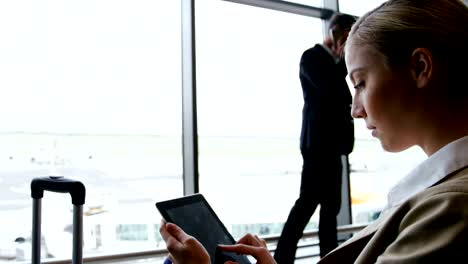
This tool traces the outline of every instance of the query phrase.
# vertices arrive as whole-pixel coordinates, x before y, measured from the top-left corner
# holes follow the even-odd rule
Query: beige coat
[[[397,207],[386,211],[374,222],[319,261],[320,264],[339,263],[444,263],[468,263],[468,168],[465,168],[445,178],[439,183],[421,192]]]

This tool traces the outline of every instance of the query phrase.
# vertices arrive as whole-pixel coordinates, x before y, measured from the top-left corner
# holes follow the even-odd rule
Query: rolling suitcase
[[[40,264],[41,262],[41,203],[44,191],[47,191],[63,193],[70,193],[73,205],[73,247],[72,264],[82,264],[83,236],[83,206],[85,202],[85,198],[86,192],[85,187],[81,182],[61,177],[51,177],[44,177],[34,178],[31,183],[31,195],[33,199],[32,251],[32,264]]]

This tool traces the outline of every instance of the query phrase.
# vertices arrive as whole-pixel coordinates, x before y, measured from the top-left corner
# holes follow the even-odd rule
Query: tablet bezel
[[[235,240],[222,222],[216,214],[212,208],[202,194],[198,193],[189,195],[182,197],[158,202],[155,204],[158,210],[165,221],[177,224],[177,222],[169,216],[168,211],[175,208],[192,204],[196,203],[199,204],[203,204],[208,210],[215,221],[217,223],[231,243],[231,244],[235,244],[236,242]]]

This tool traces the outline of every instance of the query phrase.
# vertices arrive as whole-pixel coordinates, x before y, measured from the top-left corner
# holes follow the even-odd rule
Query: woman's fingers
[[[245,255],[251,255],[253,256],[257,254],[263,250],[264,248],[242,244],[237,244],[233,245],[219,245],[219,248],[223,251],[230,252],[234,252],[238,254]]]
[[[169,252],[168,258],[174,263],[181,264],[194,263],[205,264],[210,263],[210,258],[206,249],[202,246],[200,242],[193,237],[184,232],[181,228],[174,224],[162,222],[161,224],[160,231],[161,234],[166,243],[166,246]]]
[[[253,235],[249,233],[239,239],[238,244],[243,244],[260,247],[266,247],[266,242],[264,239],[260,239],[257,235]]]
[[[167,230],[167,223],[163,221],[162,220],[159,231],[162,237],[167,244],[171,239],[175,239],[171,233]]]
[[[180,242],[183,243],[190,238],[192,237],[188,235],[181,229],[181,228],[176,225],[172,223],[167,223],[166,225],[166,229],[168,232],[169,233]]]
[[[265,240],[260,238],[256,235],[255,234],[255,239],[256,237],[257,241],[259,241],[262,246],[267,247],[266,241]]]
[[[187,235],[181,228],[176,225],[172,223],[170,223],[162,222],[161,224],[160,231],[161,235],[166,242],[168,242],[168,240],[175,239],[178,243],[183,243],[191,238],[191,236]]]
[[[220,250],[228,252],[232,252],[236,253],[240,255],[249,255],[253,257],[257,260],[257,264],[274,264],[276,263],[271,254],[268,250],[266,246],[266,241],[258,237],[257,235],[248,234],[243,237],[234,245],[220,245],[218,246]]]
[[[233,252],[242,255],[249,255],[253,257],[257,260],[257,264],[258,263],[264,264],[275,263],[274,259],[270,253],[267,248],[263,247],[252,246],[243,244],[237,244],[233,245],[219,245],[219,249],[223,251],[229,252]]]

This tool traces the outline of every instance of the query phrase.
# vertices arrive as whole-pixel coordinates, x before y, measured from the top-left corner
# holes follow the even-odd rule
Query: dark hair
[[[329,28],[332,28],[337,25],[339,26],[341,30],[345,31],[349,31],[354,23],[356,22],[356,18],[353,16],[346,14],[339,13],[335,13],[330,19]]]

